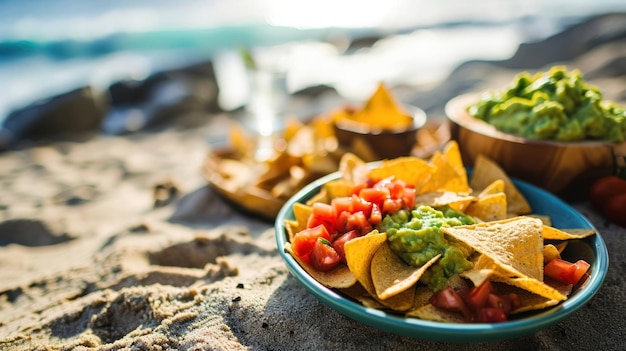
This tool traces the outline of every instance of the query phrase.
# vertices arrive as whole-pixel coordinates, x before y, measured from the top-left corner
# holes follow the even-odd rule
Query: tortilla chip
[[[543,257],[542,252],[543,248],[542,225],[540,220],[528,217],[516,217],[510,219],[481,223],[472,225],[442,228],[442,231],[494,260],[499,267],[510,272],[514,275],[529,277],[543,281]]]
[[[504,191],[507,196],[507,208],[508,212],[518,215],[522,215],[531,213],[531,207],[527,201],[507,175],[497,164],[485,156],[483,155],[478,155],[475,161],[473,173],[469,183],[471,188],[476,189],[484,189],[493,182],[499,179],[505,183],[505,187]]]
[[[477,196],[479,198],[493,194],[501,193],[504,192],[505,186],[505,182],[501,179],[495,179],[491,184],[487,185],[484,189],[480,189],[480,191]]]
[[[450,164],[454,170],[458,173],[461,178],[465,179],[465,186],[469,189],[469,185],[466,180],[468,179],[465,167],[463,162],[458,143],[454,140],[449,140],[444,147],[443,154]]]
[[[544,225],[551,226],[552,226],[552,222],[551,218],[547,215],[532,214],[528,214],[527,216],[540,219]]]
[[[556,305],[561,300],[551,299],[538,295],[517,287],[503,283],[493,282],[494,290],[503,295],[513,293],[517,295],[520,301],[520,306],[510,313],[515,314],[530,311],[539,310]]]
[[[358,281],[372,297],[374,297],[377,301],[390,308],[397,311],[404,311],[410,309],[413,302],[415,289],[408,289],[396,295],[384,300],[377,297],[371,274],[371,262],[376,252],[387,240],[387,235],[375,230],[364,236],[353,239],[345,243],[344,249],[348,266]]]
[[[412,124],[412,117],[405,111],[400,106],[393,97],[390,91],[386,88],[385,84],[380,82],[376,90],[366,103],[364,107],[353,114],[345,117],[350,121],[365,124],[371,129],[377,129],[375,130],[386,129],[391,130],[399,128],[406,128]]]
[[[432,296],[433,296],[434,292],[433,290],[424,285],[420,285],[416,286],[413,304],[413,307],[410,309],[413,310],[426,305],[430,303],[429,301]]]
[[[286,220],[284,221],[286,232],[287,230],[289,242],[292,242],[296,234],[297,233],[301,231],[299,224],[297,221],[290,220]]]
[[[551,300],[562,301],[567,299],[567,296],[560,291],[545,283],[536,279],[527,277],[508,277],[502,276],[496,273],[490,277],[491,281],[501,282],[510,285],[515,286],[527,291]]]
[[[307,228],[308,219],[312,213],[312,207],[301,203],[295,203],[292,207],[297,224],[297,232],[301,231]],[[291,236],[290,239],[291,242]]]
[[[459,193],[469,193],[471,190],[468,185],[466,173],[459,174],[455,168],[455,165],[451,164],[446,157],[440,152],[436,152],[431,158],[430,162],[434,167],[434,172],[429,182],[424,185],[423,187],[418,189],[419,194],[434,191],[449,191]]]
[[[467,279],[471,281],[474,286],[479,286],[493,275],[498,268],[494,260],[485,255],[481,254],[472,259],[473,266],[472,268],[461,273],[460,272],[460,276]]]
[[[465,195],[447,191],[438,191],[436,192],[430,192],[418,195],[415,200],[416,206],[423,205],[434,207],[448,206],[456,210],[464,212],[465,210],[476,198],[470,195]]]
[[[338,169],[342,179],[349,183],[354,184],[360,184],[366,181],[368,172],[367,164],[361,159],[357,156],[351,153],[346,153],[340,158]]]
[[[338,290],[344,294],[361,303],[364,307],[378,309],[383,309],[387,307],[380,303],[368,293],[362,285],[358,282],[351,287]]]
[[[544,265],[550,261],[556,258],[561,258],[560,252],[559,251],[557,247],[551,244],[549,244],[544,246],[543,254],[544,260]]]
[[[350,181],[345,180],[341,179],[337,179],[329,182],[323,185],[323,188],[326,195],[326,201],[331,200],[337,197],[342,197],[351,196],[353,188],[354,188],[355,184]]]
[[[330,288],[347,288],[355,284],[357,280],[355,276],[345,264],[341,264],[330,271],[324,272],[318,271],[295,255],[291,247],[290,243],[287,243],[284,250],[291,255],[309,275],[323,285]]]
[[[506,194],[502,192],[500,193],[492,194],[479,197],[477,201],[470,203],[465,212],[466,214],[480,219],[483,221],[493,221],[502,220],[507,218],[507,207]]]
[[[408,317],[414,317],[426,320],[439,322],[456,323],[464,323],[465,319],[462,314],[437,308],[431,304],[428,304],[421,307],[412,310],[407,312],[406,315]]]
[[[396,295],[408,289],[416,284],[426,270],[434,263],[438,260],[441,255],[436,256],[420,267],[415,267],[407,264],[399,258],[399,256],[393,252],[387,241],[377,250],[372,259],[371,264],[371,272],[373,284],[376,292],[376,296],[383,300]]]
[[[384,160],[380,166],[369,171],[368,176],[375,180],[381,180],[393,176],[397,179],[401,180],[413,186],[417,189],[421,188],[425,184],[430,180],[435,170],[435,168],[426,161],[419,158],[407,156],[408,157],[401,157],[390,160]]]
[[[597,232],[593,229],[582,228],[574,229],[559,229],[549,226],[543,225],[543,234],[544,240],[561,240],[580,239],[588,237],[593,235]]]

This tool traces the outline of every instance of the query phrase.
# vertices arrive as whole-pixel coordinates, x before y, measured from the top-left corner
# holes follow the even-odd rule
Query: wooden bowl
[[[410,155],[413,148],[416,144],[418,130],[423,127],[427,119],[426,113],[421,109],[415,106],[408,105],[404,105],[405,109],[410,113],[413,122],[409,128],[399,128],[391,130],[383,129],[372,129],[359,123],[350,123],[350,121],[339,121],[333,124],[334,132],[338,142],[341,146],[349,150],[354,148],[355,144],[361,142],[368,146],[375,154],[374,159],[388,159]]]
[[[473,165],[477,155],[482,154],[497,162],[508,175],[527,181],[553,193],[584,192],[592,182],[602,176],[612,174],[616,166],[623,167],[615,155],[626,155],[626,142],[614,143],[599,141],[566,142],[537,140],[520,137],[498,131],[491,125],[468,114],[465,108],[478,99],[478,94],[466,94],[455,98],[446,103],[445,112],[450,122],[451,138],[458,142],[464,162],[468,167]]]

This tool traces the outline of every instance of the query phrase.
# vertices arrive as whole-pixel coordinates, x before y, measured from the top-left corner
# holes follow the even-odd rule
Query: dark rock
[[[112,85],[109,90],[113,107],[103,125],[105,132],[112,134],[121,134],[173,124],[180,125],[196,125],[202,121],[200,116],[208,112],[216,112],[220,111],[217,99],[219,93],[212,61],[202,63],[183,68],[156,73],[143,81],[121,81]]]
[[[104,96],[90,87],[84,87],[58,95],[48,99],[38,101],[22,109],[14,111],[8,115],[2,126],[2,131],[0,139],[0,150],[11,147],[22,140],[39,140],[65,138],[71,135],[99,131],[108,106],[108,101]]]
[[[622,39],[626,39],[626,13],[614,13],[592,17],[585,21],[580,22],[544,40],[532,43],[522,43],[515,54],[509,59],[495,64],[512,69],[538,69],[557,62],[566,62],[602,45]]]

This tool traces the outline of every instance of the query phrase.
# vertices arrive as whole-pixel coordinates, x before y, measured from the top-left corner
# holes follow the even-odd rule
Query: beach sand
[[[511,340],[461,345],[401,336],[370,327],[341,314],[317,300],[290,275],[275,246],[273,223],[244,214],[223,201],[206,182],[200,168],[211,149],[210,136],[228,127],[227,115],[208,115],[206,123],[196,128],[170,128],[162,132],[112,136],[97,135],[83,140],[46,143],[0,153],[0,345],[1,350],[430,350],[474,349],[479,350],[602,350],[619,348],[626,334],[622,316],[626,299],[624,229],[607,223],[583,201],[573,205],[602,232],[610,251],[611,266],[601,293],[568,320],[526,337]],[[519,68],[490,65],[493,73],[502,73],[468,86],[469,65],[457,70],[452,79],[431,91],[413,94],[415,101],[431,101],[436,91],[459,93],[507,79]],[[589,72],[600,72],[602,67],[592,67],[589,57],[595,53],[609,63],[626,58],[622,42],[572,57],[566,62],[589,63]],[[619,73],[591,76],[617,87],[609,91],[618,98],[625,88],[615,83]],[[436,111],[450,97],[441,93]],[[475,70],[488,64],[477,62]]]

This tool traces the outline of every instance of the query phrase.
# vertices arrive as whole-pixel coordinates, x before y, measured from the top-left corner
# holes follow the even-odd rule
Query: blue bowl
[[[285,203],[276,217],[275,232],[278,249],[289,270],[299,283],[323,303],[352,319],[385,331],[411,337],[450,342],[470,342],[509,339],[533,333],[566,319],[587,303],[599,289],[606,275],[609,261],[607,249],[600,233],[585,239],[572,241],[563,254],[564,258],[584,259],[591,264],[589,278],[569,299],[555,306],[534,312],[529,312],[509,321],[501,323],[447,323],[422,320],[380,310],[368,308],[332,289],[325,287],[310,276],[284,249],[289,237],[283,224],[286,219],[294,220],[293,204],[297,202],[305,202],[317,193],[323,184],[339,177],[339,173],[333,173],[319,179],[306,186]],[[533,213],[550,216],[553,226],[557,228],[595,228],[583,215],[554,195],[523,181],[513,179],[514,183],[526,198],[532,207]]]

